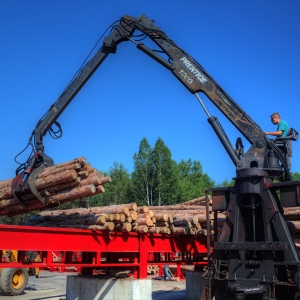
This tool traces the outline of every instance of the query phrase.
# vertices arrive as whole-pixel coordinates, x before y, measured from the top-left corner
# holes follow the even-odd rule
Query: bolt
[[[257,147],[262,148],[264,145],[264,141],[260,140],[259,139],[256,143]]]

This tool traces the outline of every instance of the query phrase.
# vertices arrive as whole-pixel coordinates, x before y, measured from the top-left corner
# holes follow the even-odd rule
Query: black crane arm
[[[221,88],[201,65],[187,53],[178,46],[162,31],[149,19],[144,14],[136,19],[125,15],[104,40],[103,46],[99,49],[89,62],[84,66],[76,77],[68,86],[39,122],[33,132],[36,150],[43,152],[44,148],[42,139],[58,118],[84,85],[106,58],[110,54],[116,52],[116,48],[119,43],[130,40],[136,43],[138,48],[170,70],[185,87],[192,93],[202,92],[206,94],[209,98],[233,124],[251,144],[258,138],[262,138],[263,134],[259,127],[253,121],[222,88]],[[168,61],[142,43],[137,43],[131,38],[135,30],[142,32],[156,43],[168,57]]]
[[[96,53],[88,63],[82,68],[78,74],[71,83],[70,83],[57,100],[50,108],[41,120],[37,123],[36,127],[33,132],[33,135],[35,139],[35,147],[37,151],[43,152],[44,150],[43,140],[42,139],[58,118],[80,90],[85,84],[109,54],[116,52],[116,48],[118,44],[129,39],[128,38],[134,32],[134,28],[126,23],[121,19],[119,24],[115,26],[109,36],[104,39],[103,45]]]
[[[149,19],[145,15],[135,18],[125,15],[113,28],[109,36],[105,38],[102,46],[66,88],[57,100],[39,121],[31,136],[34,140],[35,152],[23,167],[16,170],[17,176],[14,180],[13,187],[15,197],[22,201],[18,195],[21,194],[25,184],[29,183],[31,191],[35,191],[35,195],[42,201],[35,188],[34,183],[37,176],[45,167],[53,164],[53,160],[44,153],[43,137],[52,128],[53,124],[58,124],[57,120],[76,95],[109,54],[116,52],[117,45],[124,41],[130,41],[136,44],[138,49],[142,51],[171,71],[176,78],[193,94],[196,94],[201,101],[197,93],[202,91],[230,121],[252,145],[249,152],[250,160],[241,160],[241,157],[235,151],[229,141],[224,131],[219,129],[220,126],[215,117],[211,117],[208,119],[234,163],[239,168],[247,168],[252,162],[252,156],[260,157],[257,160],[257,167],[261,168],[266,167],[264,156],[267,145],[273,145],[265,136],[263,132],[260,128],[214,80],[202,66],[193,58],[178,46],[158,27]],[[160,47],[161,51],[153,50],[142,43],[134,40],[133,33],[136,31],[140,31],[144,37],[149,37],[154,43]],[[157,52],[163,53],[161,56]],[[20,170],[23,171],[20,175]]]
[[[143,15],[136,19],[135,28],[148,35],[165,53],[168,57],[169,64],[165,64],[155,57],[151,51],[151,50],[141,43],[137,43],[137,47],[144,52],[155,59],[169,69],[177,78],[190,92],[194,94],[199,92],[203,92],[244,136],[252,145],[257,138],[264,138],[262,130],[259,127],[220,86],[215,81],[203,67],[191,56],[174,43],[168,36],[150,21],[146,16]]]

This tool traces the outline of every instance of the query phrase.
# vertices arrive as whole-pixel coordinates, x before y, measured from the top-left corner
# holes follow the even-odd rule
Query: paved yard
[[[66,300],[66,280],[67,276],[78,276],[74,273],[60,273],[44,271],[40,271],[40,277],[36,278],[30,275],[27,287],[24,292],[24,294],[16,297],[5,296],[0,293],[0,300],[5,300],[9,299],[14,300]],[[185,300],[185,281],[170,281],[156,280],[152,279],[152,300]]]

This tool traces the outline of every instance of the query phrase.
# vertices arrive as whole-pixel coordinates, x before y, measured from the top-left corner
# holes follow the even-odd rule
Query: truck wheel
[[[2,291],[3,294],[6,295],[14,296],[22,294],[26,287],[28,282],[28,273],[27,269],[23,268],[3,268],[1,273],[0,280],[0,287]]]

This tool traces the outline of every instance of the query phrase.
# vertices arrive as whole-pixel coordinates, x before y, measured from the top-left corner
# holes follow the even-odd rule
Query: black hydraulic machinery
[[[166,68],[195,96],[204,110],[212,127],[232,161],[236,169],[235,186],[228,188],[217,188],[209,190],[212,194],[212,206],[214,212],[226,212],[226,221],[219,239],[215,238],[212,255],[209,256],[209,267],[203,278],[205,288],[201,299],[300,299],[300,261],[298,253],[283,216],[283,206],[299,206],[300,181],[293,181],[290,172],[289,156],[292,155],[286,149],[287,144],[297,139],[297,132],[293,129],[288,137],[278,142],[269,139],[248,114],[225,92],[196,60],[177,45],[151,20],[144,15],[135,18],[125,15],[113,26],[109,35],[104,38],[103,45],[96,53],[80,70],[58,99],[38,122],[30,138],[30,143],[33,147],[33,151],[26,163],[19,166],[13,185],[14,196],[26,207],[26,201],[22,197],[23,191],[29,189],[43,202],[44,200],[35,188],[35,180],[40,172],[47,166],[53,165],[53,160],[44,153],[43,138],[47,132],[58,133],[51,127],[56,124],[60,130],[57,119],[108,55],[116,53],[118,44],[124,41],[131,41],[139,49]],[[218,119],[211,115],[199,95],[201,91],[227,118],[250,144],[250,148],[245,153],[241,137],[237,139],[235,148],[230,142]],[[160,49],[156,50],[151,49],[141,42],[144,37],[150,38]]]

